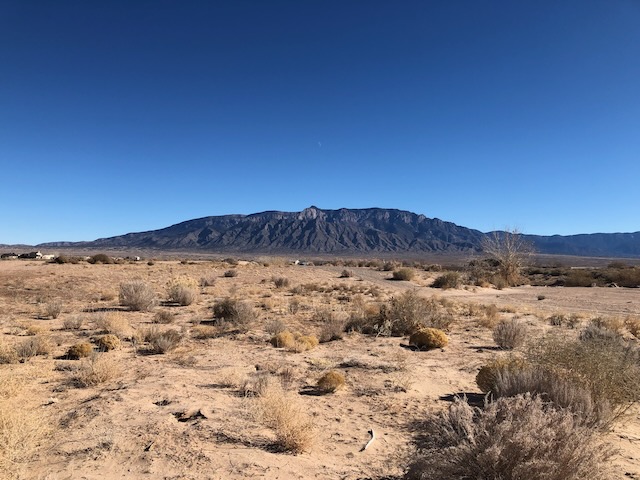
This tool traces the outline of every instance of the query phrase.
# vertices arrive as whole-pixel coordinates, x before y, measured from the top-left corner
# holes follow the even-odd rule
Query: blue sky
[[[2,169],[0,243],[35,243],[60,240],[85,240],[163,227],[202,216],[275,210],[296,211],[312,205],[327,209],[379,207],[404,209],[486,231],[510,226],[535,234],[565,234],[640,230],[640,4],[637,0],[497,1],[277,1],[53,1],[0,0],[0,165]]]

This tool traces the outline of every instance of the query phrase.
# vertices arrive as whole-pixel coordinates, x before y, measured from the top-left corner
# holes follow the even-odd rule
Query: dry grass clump
[[[625,320],[625,326],[631,335],[639,339],[640,339],[640,318],[628,316]]]
[[[349,278],[353,276],[353,271],[347,269],[343,269],[341,273],[339,278]]]
[[[94,315],[94,322],[97,329],[101,332],[114,335],[121,339],[125,339],[130,338],[133,333],[133,330],[129,321],[121,312],[100,312],[95,314]]]
[[[62,312],[63,304],[60,300],[51,300],[44,305],[43,316],[48,317],[54,319],[58,318],[61,312]]]
[[[213,309],[213,314],[214,318],[221,320],[230,324],[239,330],[244,332],[248,331],[252,324],[257,318],[256,314],[252,306],[247,301],[230,298],[227,298],[214,304]]]
[[[395,270],[393,271],[392,276],[393,280],[404,281],[409,281],[413,279],[415,275],[415,271],[413,269],[407,268],[400,268],[402,269]]]
[[[4,479],[12,479],[31,478],[24,475],[31,459],[42,445],[50,429],[49,424],[39,409],[32,409],[20,408],[9,400],[0,400],[0,471]]]
[[[281,288],[285,288],[289,286],[289,279],[285,277],[273,277],[272,280],[276,288],[280,289]]]
[[[194,279],[187,277],[178,277],[180,278],[175,278],[170,281],[167,286],[167,297],[169,302],[177,304],[181,306],[187,306],[192,304],[198,297],[198,284]]]
[[[96,343],[98,350],[102,352],[106,352],[118,349],[122,346],[119,338],[113,334],[107,334],[101,336],[97,338]]]
[[[640,400],[640,353],[637,346],[625,342],[619,337],[603,336],[590,336],[582,339],[574,340],[546,337],[531,345],[527,352],[527,357],[530,362],[557,373],[590,392],[594,405],[604,412],[606,405],[610,406],[610,420],[602,419],[601,423],[612,422],[626,412],[630,406]]]
[[[88,342],[80,342],[70,346],[65,356],[69,359],[76,360],[88,357],[93,353],[93,345]]]
[[[46,332],[45,328],[40,325],[35,324],[31,324],[26,327],[25,334],[29,336],[41,335],[45,333]]]
[[[89,387],[98,385],[109,381],[119,376],[121,372],[121,368],[117,361],[108,354],[94,352],[91,356],[82,360],[79,366],[75,371],[71,379],[80,387]]]
[[[602,480],[612,478],[608,463],[613,454],[612,449],[605,445],[594,431],[576,423],[570,411],[557,410],[546,405],[540,397],[520,396],[510,398],[502,398],[490,404],[483,410],[472,407],[462,400],[456,400],[446,413],[428,418],[421,431],[426,432],[418,439],[421,448],[417,459],[411,464],[405,478],[409,480],[464,479],[492,479],[513,480],[526,478],[553,480],[577,480],[586,479]]]
[[[16,353],[22,362],[34,357],[40,355],[42,356],[50,354],[53,348],[51,341],[47,338],[41,335],[37,335],[24,340],[16,345],[15,348]]]
[[[428,328],[423,328],[411,334],[409,341],[410,345],[414,345],[420,349],[427,349],[442,348],[448,345],[448,338],[444,331],[438,329],[426,327]]]
[[[75,330],[80,330],[83,325],[83,321],[82,317],[76,315],[76,316],[67,317],[63,321],[62,329],[72,331]]]
[[[235,269],[231,269],[224,272],[223,276],[227,278],[232,278],[237,276],[238,275],[238,271]]]
[[[344,337],[345,321],[341,319],[332,311],[326,308],[317,309],[313,315],[312,322],[320,324],[320,330],[319,339],[321,343],[324,343],[336,340],[340,340]]]
[[[589,325],[602,329],[604,329],[620,334],[625,326],[625,321],[618,317],[595,317],[590,320]]]
[[[499,320],[499,308],[494,304],[481,304],[471,303],[466,305],[468,311],[468,315],[475,318],[478,325],[484,328],[494,329]]]
[[[176,316],[173,312],[166,310],[159,310],[154,316],[152,322],[158,324],[170,324],[174,322]]]
[[[270,339],[270,344],[277,348],[284,348],[288,349],[293,347],[295,343],[295,338],[293,334],[288,330],[284,330],[277,333]]]
[[[7,346],[4,342],[0,341],[0,364],[13,364],[18,363],[19,357],[16,350],[13,346]]]
[[[268,384],[256,398],[256,410],[259,418],[263,423],[274,431],[276,438],[276,445],[283,451],[298,454],[309,450],[313,442],[314,434],[314,426],[312,421],[305,412],[297,396],[283,390],[281,386],[273,382]]]
[[[214,276],[212,275],[208,275],[206,276],[202,276],[199,281],[199,284],[202,288],[214,286],[216,280]]]
[[[125,282],[120,285],[119,299],[120,305],[128,307],[133,311],[148,311],[157,305],[157,300],[155,292],[147,283],[142,280],[133,280],[131,281]]]
[[[163,354],[173,350],[179,345],[183,337],[181,333],[172,329],[163,331],[156,327],[152,327],[143,332],[143,340],[149,344],[151,353]]]
[[[298,333],[293,333],[288,330],[284,330],[273,336],[270,340],[271,345],[277,348],[284,348],[287,350],[299,353],[313,349],[319,344],[319,340],[314,335],[302,335]]]
[[[521,321],[515,318],[513,319],[500,321],[493,330],[493,339],[500,348],[509,350],[521,347],[526,340],[528,332],[526,325]]]
[[[448,289],[453,288],[459,288],[462,283],[462,277],[459,272],[451,271],[452,272],[447,272],[439,276],[435,279],[431,285],[432,288]]]
[[[547,403],[553,404],[557,408],[567,409],[572,412],[576,421],[582,425],[593,427],[604,425],[608,422],[611,416],[611,410],[609,402],[596,403],[588,389],[574,381],[560,372],[544,366],[531,364],[521,359],[513,357],[495,360],[481,368],[476,378],[477,383],[484,392],[490,392],[493,398],[510,397],[526,393],[539,396]]]
[[[340,372],[336,370],[332,370],[327,372],[320,377],[317,383],[317,386],[320,391],[324,393],[333,393],[339,389],[343,388],[346,383],[345,376]]]

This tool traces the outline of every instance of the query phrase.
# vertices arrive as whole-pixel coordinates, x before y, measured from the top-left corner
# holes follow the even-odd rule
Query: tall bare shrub
[[[142,280],[132,280],[121,284],[119,298],[120,304],[129,308],[134,311],[149,311],[157,304],[157,300],[155,292],[147,283]]]

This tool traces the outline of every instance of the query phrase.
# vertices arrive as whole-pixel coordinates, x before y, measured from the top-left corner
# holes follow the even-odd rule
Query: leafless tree
[[[482,248],[483,252],[498,263],[498,275],[510,286],[516,285],[520,282],[521,276],[520,274],[523,267],[534,252],[533,245],[524,238],[518,230],[507,230],[503,231],[496,231],[486,235],[482,243]]]

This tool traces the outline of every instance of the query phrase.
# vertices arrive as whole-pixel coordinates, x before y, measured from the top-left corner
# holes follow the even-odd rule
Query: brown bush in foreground
[[[90,356],[93,351],[93,345],[88,342],[80,342],[71,346],[68,350],[66,355],[68,359],[76,360]]]
[[[500,348],[511,350],[522,346],[526,340],[528,329],[524,323],[516,319],[501,320],[493,330],[493,339]]]
[[[300,404],[298,396],[285,392],[280,385],[274,382],[270,382],[262,388],[256,399],[256,407],[259,418],[263,423],[275,432],[277,446],[284,451],[296,454],[309,450],[313,442],[314,432],[314,425]]]
[[[132,280],[134,281],[125,282],[120,285],[119,301],[121,305],[129,308],[134,311],[150,311],[157,303],[157,299],[154,290],[145,282],[141,280]]]
[[[107,334],[99,337],[96,341],[96,344],[99,350],[103,352],[106,352],[114,350],[119,349],[121,345],[119,338],[115,335],[111,334]]]
[[[121,372],[120,367],[116,360],[109,355],[102,353],[94,353],[88,358],[81,360],[80,366],[74,373],[72,379],[79,387],[86,387],[95,386],[113,379],[117,377]]]
[[[151,353],[163,354],[175,349],[178,346],[182,339],[182,335],[176,330],[171,329],[163,331],[156,327],[152,327],[143,333],[144,340],[149,343]]]
[[[429,418],[421,430],[425,433],[419,438],[420,452],[417,459],[411,464],[406,476],[406,480],[475,479],[499,479],[504,480],[529,479],[562,480],[603,480],[612,478],[607,462],[613,455],[612,449],[605,445],[591,429],[577,425],[571,412],[549,408],[540,398],[526,395],[509,398],[502,398],[481,410],[472,407],[462,400],[456,400],[450,407],[448,412]]]

